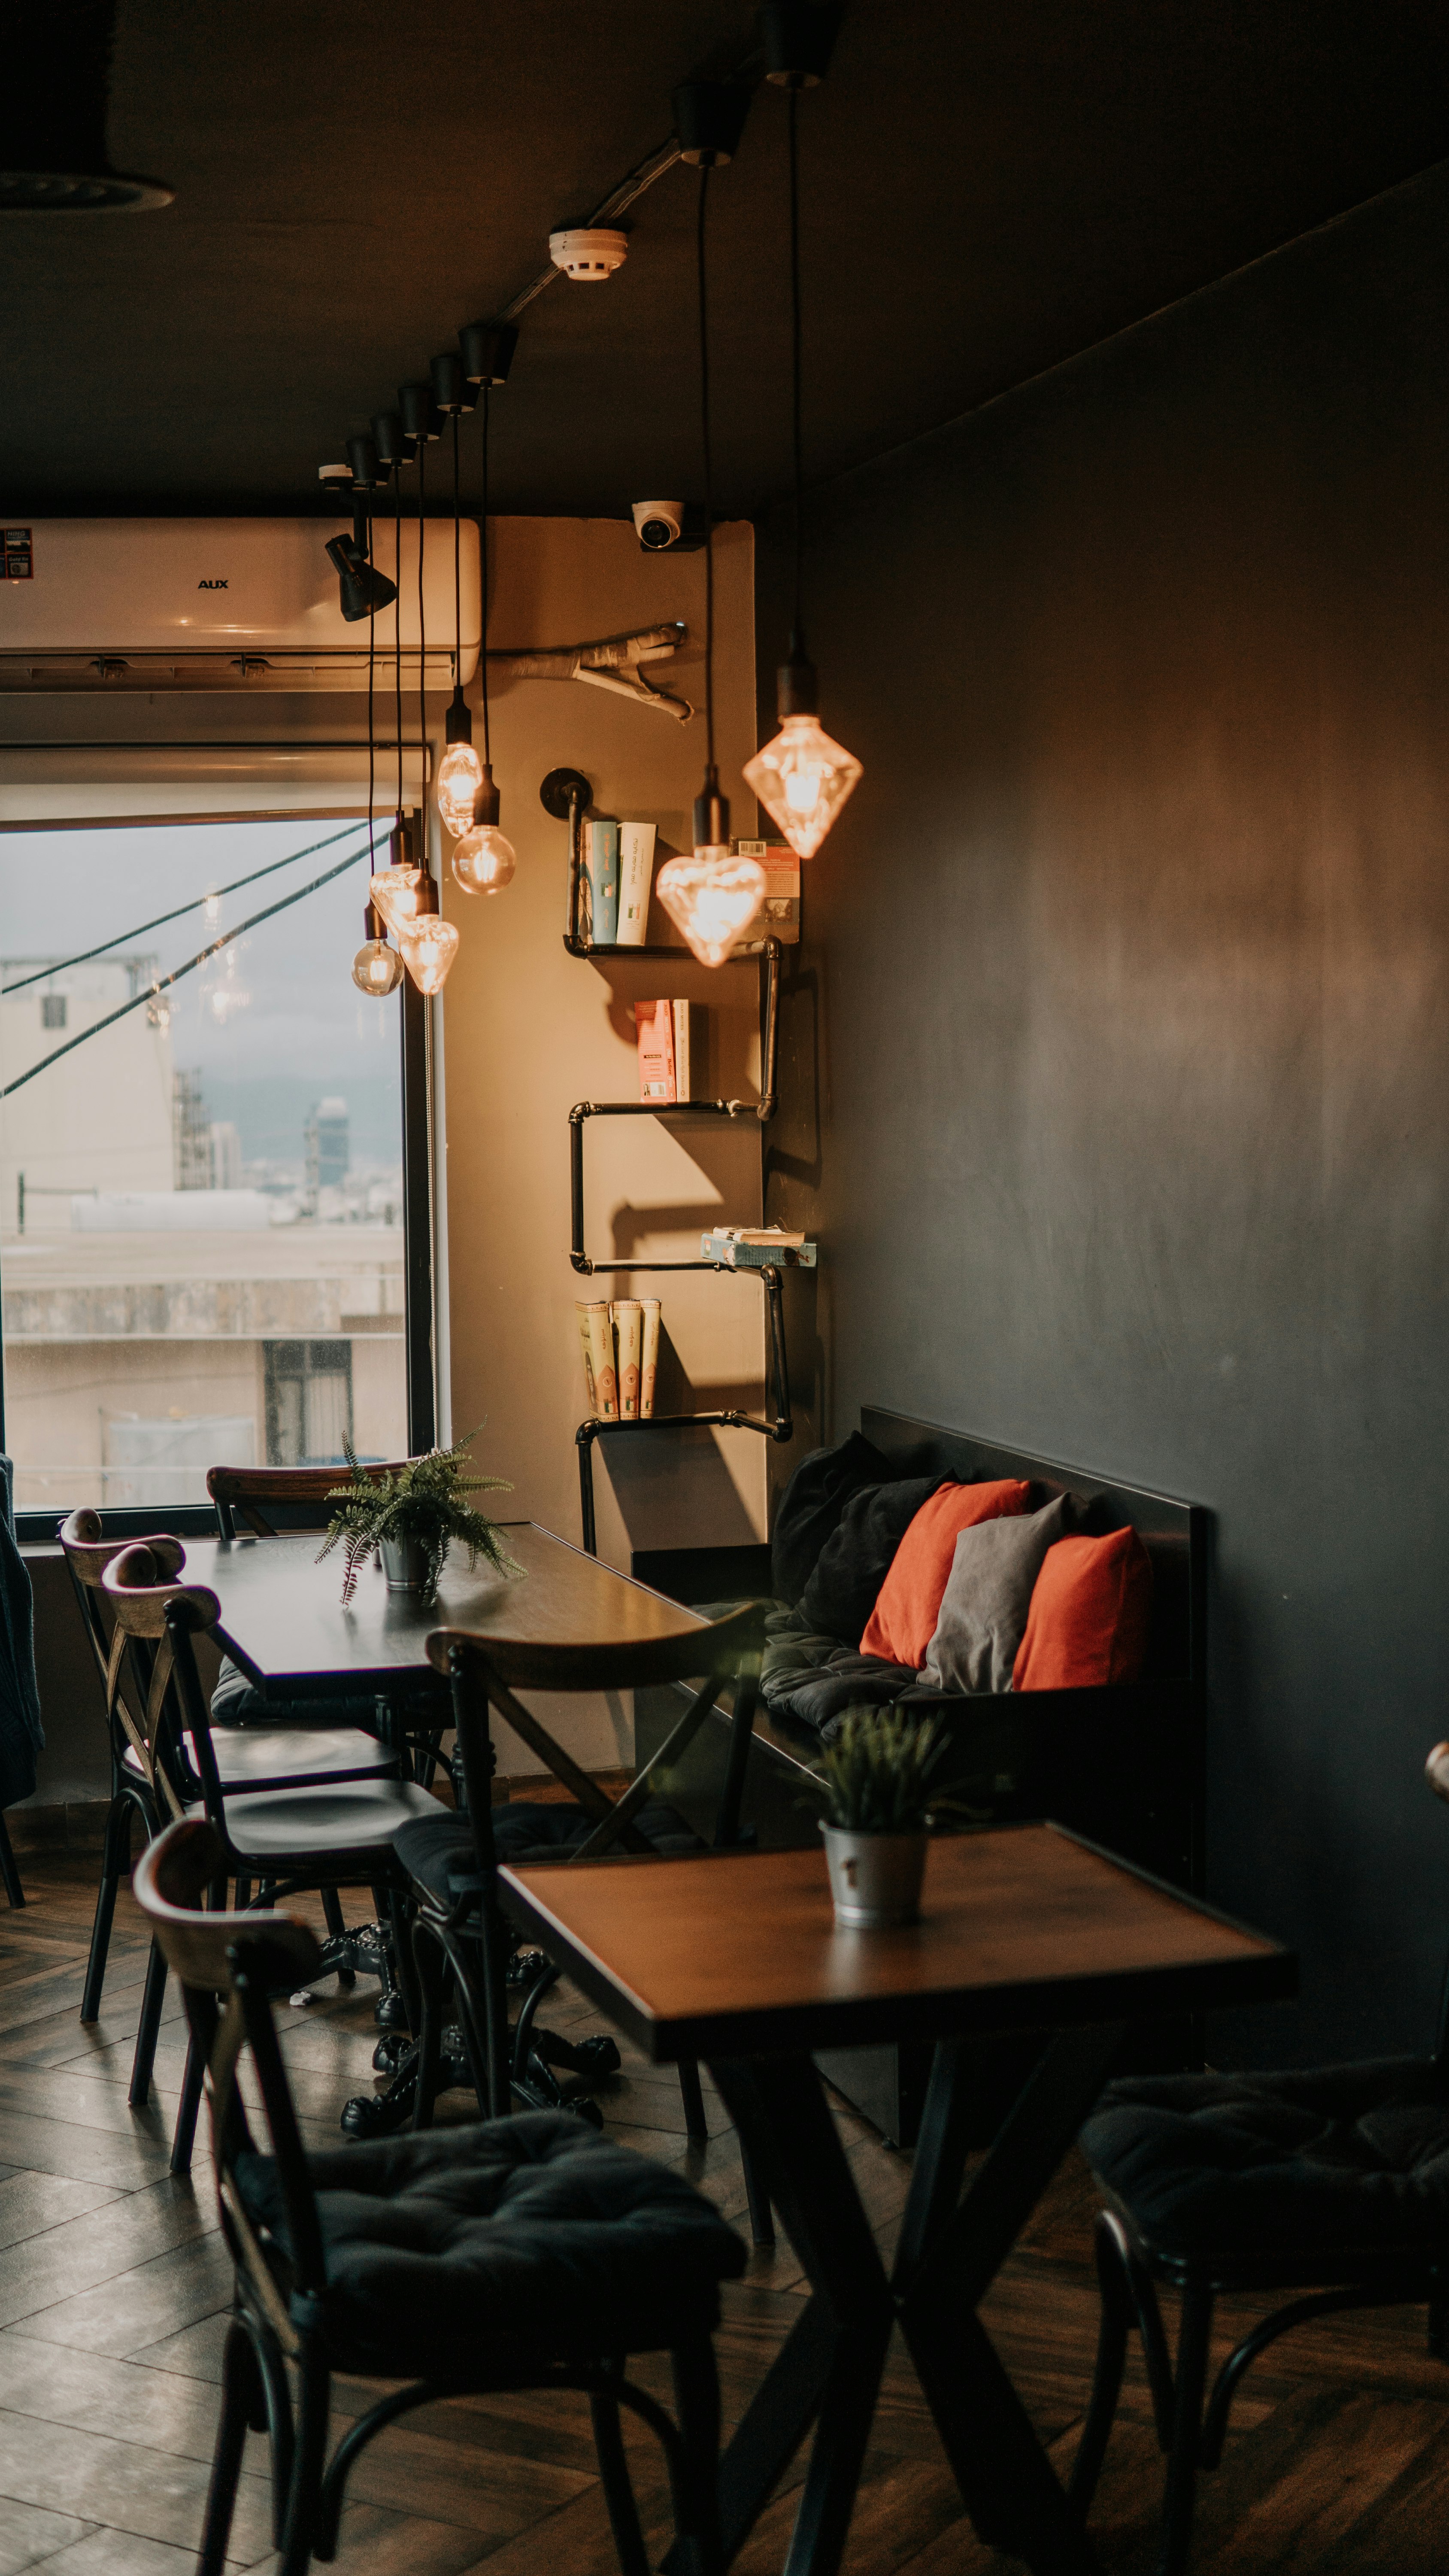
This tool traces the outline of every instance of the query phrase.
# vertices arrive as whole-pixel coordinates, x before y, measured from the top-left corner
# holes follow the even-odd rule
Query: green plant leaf
[[[344,1554],[343,1604],[351,1603],[361,1567],[380,1544],[409,1541],[423,1549],[428,1563],[422,1601],[433,1602],[450,1540],[467,1548],[470,1571],[482,1555],[500,1572],[519,1579],[526,1571],[505,1549],[498,1527],[464,1498],[488,1490],[512,1491],[507,1479],[466,1475],[471,1445],[482,1426],[446,1450],[436,1449],[396,1470],[374,1475],[360,1464],[350,1441],[344,1442],[350,1474],[348,1482],[331,1490],[326,1499],[336,1507],[318,1554],[319,1563],[340,1544]]]

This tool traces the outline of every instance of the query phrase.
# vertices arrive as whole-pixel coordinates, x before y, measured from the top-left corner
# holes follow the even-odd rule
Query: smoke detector
[[[556,230],[549,238],[549,252],[554,265],[575,282],[604,282],[628,257],[628,236],[620,230],[602,228]]]

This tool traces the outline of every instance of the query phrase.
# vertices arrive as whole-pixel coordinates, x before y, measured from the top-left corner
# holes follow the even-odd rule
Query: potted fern
[[[467,1547],[470,1571],[482,1555],[501,1573],[519,1577],[524,1570],[506,1551],[497,1527],[467,1501],[468,1495],[485,1490],[512,1490],[506,1479],[466,1474],[474,1432],[445,1451],[436,1449],[395,1472],[372,1473],[360,1464],[350,1442],[345,1444],[350,1473],[348,1483],[333,1490],[326,1499],[339,1507],[328,1526],[318,1563],[340,1545],[344,1554],[343,1605],[351,1603],[363,1562],[379,1551],[389,1590],[414,1595],[425,1608],[433,1603],[451,1542]]]
[[[915,1719],[904,1711],[866,1707],[844,1712],[837,1733],[814,1773],[826,1792],[827,1816],[822,1824],[836,1923],[852,1928],[887,1928],[918,1919],[929,1831],[937,1813],[952,1803],[934,1787],[934,1776],[948,1745],[935,1718]]]

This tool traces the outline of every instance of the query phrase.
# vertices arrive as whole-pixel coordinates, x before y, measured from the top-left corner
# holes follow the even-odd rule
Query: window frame
[[[434,1337],[434,1247],[432,1079],[433,1025],[427,1001],[405,972],[401,984],[400,1037],[403,1179],[404,1354],[409,1453],[415,1456],[433,1447],[436,1438],[437,1400]],[[161,1529],[181,1538],[218,1534],[217,1514],[212,1504],[98,1507],[104,1539],[142,1537]],[[53,1544],[66,1513],[53,1507],[18,1509],[14,1515],[16,1540],[26,1548]],[[3,1316],[0,1312],[0,1452],[6,1452]],[[133,817],[82,817],[72,828],[129,828]],[[248,813],[231,816],[167,816],[166,823],[259,818]],[[308,824],[329,818],[316,808],[298,814],[266,817]],[[6,833],[46,826],[0,825]],[[345,821],[354,809],[339,806],[336,817]],[[3,1255],[0,1251],[0,1301],[3,1297]]]

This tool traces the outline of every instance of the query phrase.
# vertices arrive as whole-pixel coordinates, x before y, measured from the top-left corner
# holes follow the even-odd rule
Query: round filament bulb
[[[495,825],[482,825],[469,829],[453,852],[451,866],[454,879],[464,892],[476,895],[488,895],[500,891],[512,881],[517,866],[514,847]]]
[[[352,964],[352,978],[359,991],[373,998],[385,998],[395,990],[402,976],[403,964],[397,952],[382,938],[365,943],[358,951]]]

